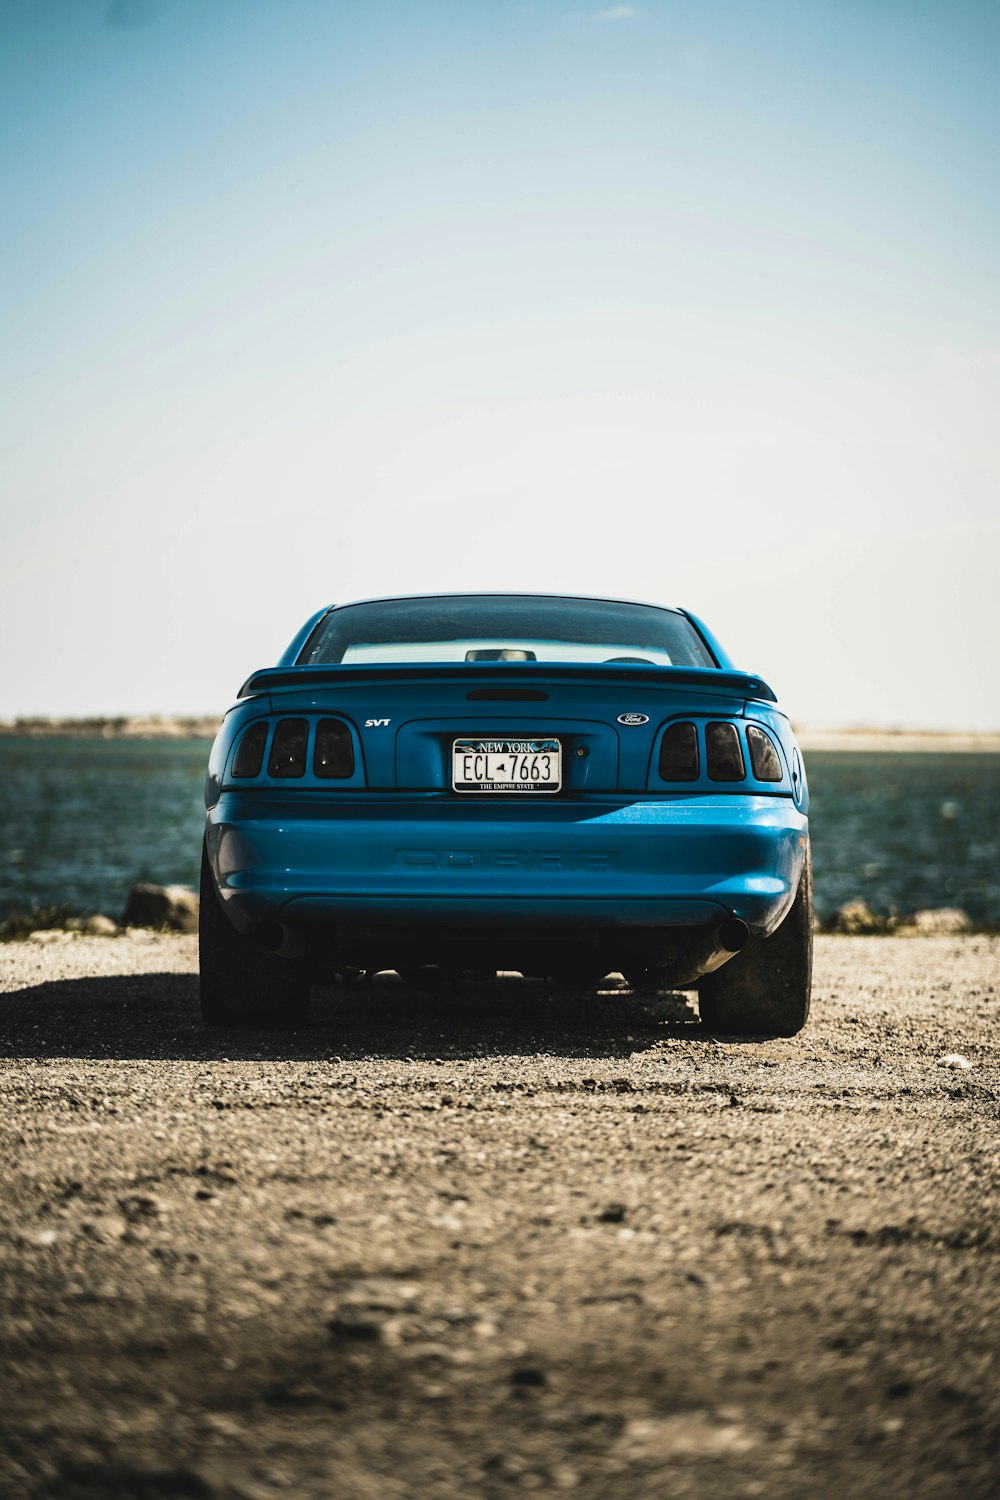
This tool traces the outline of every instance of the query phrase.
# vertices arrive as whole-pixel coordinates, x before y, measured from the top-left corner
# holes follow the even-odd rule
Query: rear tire
[[[309,1000],[308,974],[298,960],[279,958],[256,947],[233,927],[221,905],[204,848],[201,871],[199,936],[201,1018],[209,1025],[245,1028],[296,1028],[307,1019]]]
[[[710,1031],[745,1036],[793,1036],[803,1028],[809,1014],[812,972],[813,912],[811,849],[807,842],[803,869],[794,903],[778,929],[767,938],[752,938],[745,949],[721,968],[698,982],[699,1008],[703,1024]]]

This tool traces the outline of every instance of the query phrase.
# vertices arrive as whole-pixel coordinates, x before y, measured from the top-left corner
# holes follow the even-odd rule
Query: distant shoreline
[[[0,737],[100,739],[111,740],[214,739],[223,717],[159,715],[72,718],[25,717],[0,721]],[[853,727],[829,727],[801,725],[795,729],[803,751],[933,752],[1000,753],[1000,732],[921,730],[869,726]]]
[[[1000,732],[921,730],[865,727],[859,728],[825,728],[813,726],[796,726],[796,734],[803,751],[834,751],[959,752],[1000,753]]]
[[[137,740],[215,738],[223,716],[172,716],[130,716],[67,718],[26,717],[0,721],[0,737],[102,739],[132,739]]]

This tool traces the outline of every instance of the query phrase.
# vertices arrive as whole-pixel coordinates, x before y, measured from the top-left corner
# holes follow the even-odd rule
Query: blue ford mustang
[[[294,1025],[305,1017],[311,980],[324,969],[394,970],[419,985],[453,973],[477,975],[513,970],[581,985],[618,971],[633,985],[697,989],[703,1024],[730,1035],[795,1034],[807,1019],[811,983],[812,903],[806,779],[795,736],[764,680],[735,668],[709,630],[689,612],[624,601],[539,595],[474,594],[382,599],[330,607],[308,621],[275,667],[255,673],[244,685],[212,748],[207,777],[200,943],[202,1013],[214,1025]]]

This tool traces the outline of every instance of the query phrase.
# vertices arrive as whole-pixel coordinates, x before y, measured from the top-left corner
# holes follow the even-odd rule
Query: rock
[[[322,1403],[335,1409],[343,1409],[343,1403],[331,1402],[319,1385],[293,1378],[277,1380],[263,1392],[263,1399],[268,1405],[289,1406],[307,1405]]]
[[[827,931],[847,935],[860,935],[885,932],[889,925],[888,919],[875,914],[862,899],[848,902],[835,911],[827,923]]]
[[[127,898],[121,924],[126,927],[165,928],[181,932],[195,932],[198,928],[199,899],[193,892],[180,885],[162,886],[151,883],[139,883],[132,887]]]
[[[137,1222],[144,1219],[154,1219],[160,1217],[164,1211],[163,1203],[156,1195],[149,1193],[136,1192],[117,1198],[118,1206],[129,1222]]]
[[[363,1278],[338,1298],[338,1310],[354,1313],[358,1311],[389,1315],[412,1310],[421,1295],[418,1283],[397,1281],[390,1277],[376,1277]]]
[[[971,930],[972,924],[965,911],[956,908],[923,909],[916,912],[907,924],[922,935],[941,936],[957,935]]]
[[[54,1227],[27,1228],[20,1231],[18,1237],[21,1243],[28,1246],[40,1248],[48,1248],[56,1244],[59,1239],[59,1231]]]
[[[330,1319],[327,1324],[328,1331],[335,1340],[376,1341],[382,1336],[382,1322],[378,1317],[368,1316],[359,1311],[347,1310],[344,1314]]]
[[[694,1410],[628,1420],[618,1445],[630,1462],[655,1461],[660,1463],[678,1458],[736,1456],[746,1453],[754,1446],[754,1438],[743,1422],[731,1415]]]
[[[597,1216],[598,1222],[614,1224],[620,1224],[624,1222],[627,1212],[627,1206],[621,1203],[611,1203]]]
[[[968,1059],[962,1055],[955,1053],[950,1053],[942,1056],[937,1062],[937,1067],[955,1070],[969,1070],[972,1066]]]
[[[114,936],[120,931],[119,927],[112,919],[102,913],[97,913],[82,919],[78,930],[87,935],[104,936]]]
[[[129,1228],[124,1216],[112,1213],[101,1213],[79,1220],[79,1230],[83,1236],[98,1243],[108,1243],[123,1238]]]

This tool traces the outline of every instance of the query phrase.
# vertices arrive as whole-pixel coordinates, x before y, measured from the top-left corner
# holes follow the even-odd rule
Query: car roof
[[[529,600],[554,599],[587,603],[612,603],[637,604],[647,607],[682,613],[686,613],[677,606],[670,606],[616,596],[602,596],[567,594],[549,591],[496,590],[467,590],[417,594],[378,596],[332,603],[326,607],[326,611],[358,604],[373,604],[427,599],[427,600],[512,598]]]

